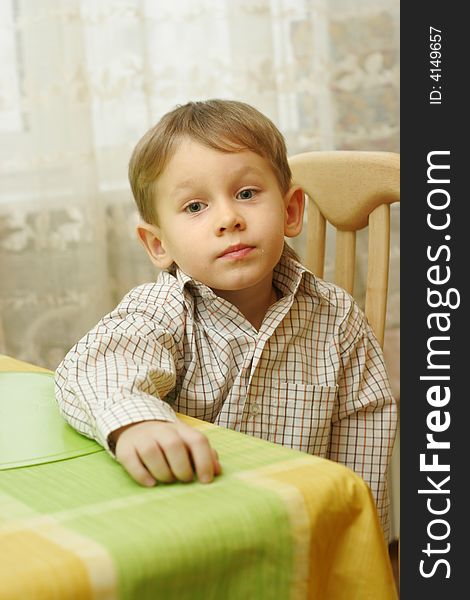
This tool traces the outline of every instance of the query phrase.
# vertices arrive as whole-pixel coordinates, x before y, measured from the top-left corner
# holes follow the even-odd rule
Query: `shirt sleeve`
[[[339,346],[341,366],[338,382],[338,391],[337,402],[332,418],[332,426],[329,451],[329,458],[345,465],[361,476],[369,486],[375,499],[379,516],[386,540],[389,534],[389,503],[387,485],[387,477],[397,426],[397,416],[396,403],[391,391],[381,349],[364,315],[354,301],[340,328],[341,332]]]
[[[175,412],[163,398],[175,387],[177,367],[181,360],[180,343],[183,315],[182,304],[155,284],[148,284],[132,291],[115,310],[105,317],[83,338],[69,352],[56,370],[55,379],[56,398],[61,412],[70,425],[86,436],[94,439],[112,453],[114,449],[108,444],[108,437],[114,430],[134,422],[149,420],[177,421]]]

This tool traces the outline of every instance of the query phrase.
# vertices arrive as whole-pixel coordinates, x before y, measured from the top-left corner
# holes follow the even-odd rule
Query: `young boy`
[[[137,232],[153,264],[162,270],[156,282],[136,287],[73,348],[56,370],[56,394],[62,413],[74,428],[105,446],[139,484],[151,486],[158,482],[191,481],[195,473],[200,481],[209,482],[222,471],[216,454],[203,434],[178,420],[175,411],[345,464],[364,478],[374,494],[384,531],[388,532],[388,506],[386,476],[396,428],[396,412],[379,346],[364,316],[351,297],[339,287],[316,278],[300,264],[283,239],[301,233],[304,204],[303,191],[292,184],[284,139],[272,122],[254,108],[241,102],[215,100],[189,103],[168,113],[138,142],[128,167],[131,186],[142,220]]]

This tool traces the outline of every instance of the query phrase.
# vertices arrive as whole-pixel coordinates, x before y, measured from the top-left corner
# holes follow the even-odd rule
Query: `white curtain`
[[[286,137],[289,153],[325,149],[354,149],[398,151],[399,0],[1,0],[0,5],[0,135],[0,352],[53,369],[71,346],[133,286],[154,279],[156,274],[137,242],[134,229],[137,218],[127,180],[127,161],[137,140],[163,113],[189,100],[215,97],[237,99],[251,103],[274,120]],[[393,213],[394,230],[388,325],[398,327],[398,208]],[[302,237],[296,245],[301,254]]]

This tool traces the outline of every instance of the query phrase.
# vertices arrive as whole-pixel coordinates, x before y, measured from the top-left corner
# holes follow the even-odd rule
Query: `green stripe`
[[[97,519],[85,515],[69,520],[67,526],[95,540],[110,549],[117,571],[122,598],[205,599],[288,598],[292,556],[292,543],[288,517],[283,503],[273,494],[233,480],[226,482],[218,482],[209,487],[195,484],[189,492],[179,495],[150,493],[148,503],[111,509]]]
[[[137,599],[252,599],[281,599],[289,597],[292,563],[293,544],[287,511],[283,502],[276,494],[232,477],[234,473],[286,459],[286,454],[257,440],[243,436],[243,450],[237,449],[240,434],[216,429],[206,432],[219,452],[225,473],[212,484],[204,485],[198,483],[162,485],[149,489],[140,487],[105,453],[92,454],[71,460],[0,472],[0,489],[40,513],[53,516],[66,527],[102,544],[114,559],[122,598]],[[290,457],[297,457],[299,453],[288,451]]]

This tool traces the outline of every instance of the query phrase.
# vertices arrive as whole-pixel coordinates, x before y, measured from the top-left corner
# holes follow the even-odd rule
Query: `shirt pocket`
[[[289,447],[323,457],[327,456],[331,426],[331,419],[337,393],[338,386],[326,386],[284,382],[280,381],[274,383],[271,389],[270,422],[270,441]]]

